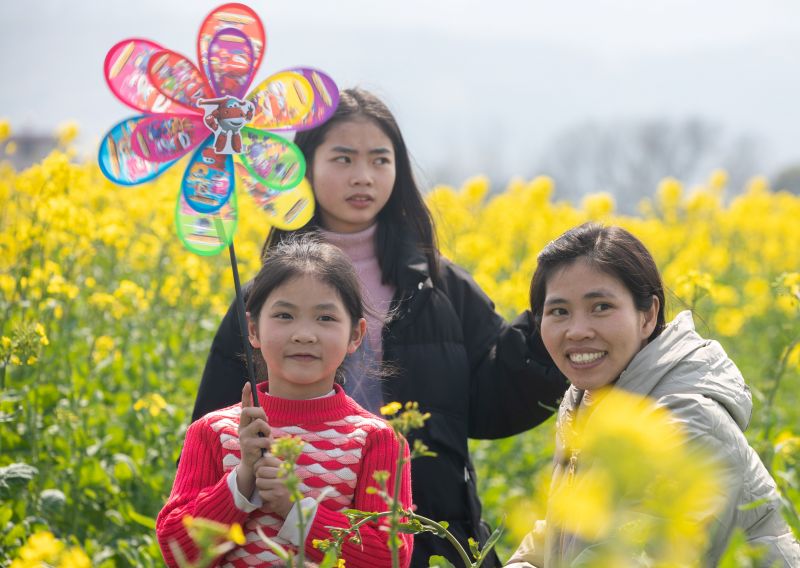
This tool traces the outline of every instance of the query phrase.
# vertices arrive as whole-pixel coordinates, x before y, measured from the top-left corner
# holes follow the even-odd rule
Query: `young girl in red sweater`
[[[395,465],[399,457],[399,444],[389,424],[359,406],[338,384],[345,355],[354,352],[362,342],[366,329],[358,278],[349,260],[337,247],[306,237],[285,242],[272,250],[249,290],[247,306],[250,343],[266,364],[268,381],[258,384],[259,407],[253,407],[249,383],[243,389],[241,403],[205,415],[190,426],[169,500],[158,516],[156,532],[166,563],[176,566],[169,542],[175,542],[190,560],[199,553],[186,532],[182,519],[188,515],[228,524],[241,524],[247,541],[218,559],[217,566],[279,566],[280,560],[258,536],[257,528],[288,549],[304,546],[307,557],[319,562],[323,555],[311,545],[314,539],[330,538],[330,527],[349,527],[349,523],[340,510],[352,508],[367,511],[382,511],[388,507],[379,496],[366,492],[374,484],[373,473],[380,470],[391,472],[388,487],[394,487]],[[307,535],[300,535],[297,525],[298,503],[292,503],[283,480],[278,477],[279,459],[266,452],[275,438],[290,435],[300,437],[305,443],[295,470],[305,497],[300,504],[307,520]],[[387,531],[375,524],[360,528],[361,544],[345,543],[342,554],[349,568],[391,566]],[[405,509],[411,505],[410,467],[403,467],[399,499]],[[413,543],[411,535],[401,535],[400,564],[408,567]]]

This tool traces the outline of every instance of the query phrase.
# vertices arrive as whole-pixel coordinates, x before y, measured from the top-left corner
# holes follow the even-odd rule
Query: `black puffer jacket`
[[[466,548],[469,535],[483,543],[489,532],[480,526],[481,506],[477,495],[475,474],[468,453],[467,438],[494,439],[516,434],[536,426],[552,414],[568,385],[547,355],[537,336],[531,336],[530,313],[522,313],[511,326],[495,312],[492,302],[463,269],[441,258],[439,287],[434,286],[423,254],[411,254],[396,289],[394,316],[383,331],[384,358],[396,372],[383,383],[384,401],[418,401],[422,410],[431,414],[425,428],[411,436],[411,444],[416,436],[438,454],[436,458],[416,458],[412,463],[412,497],[420,515],[445,522]],[[235,310],[231,308],[224,318],[211,347],[193,413],[193,421],[209,411],[238,402],[247,375]],[[427,567],[429,555],[440,554],[458,566],[460,561],[449,543],[431,534],[416,535],[412,567]]]

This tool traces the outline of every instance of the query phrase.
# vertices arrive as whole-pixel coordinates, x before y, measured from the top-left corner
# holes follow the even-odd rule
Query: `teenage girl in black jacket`
[[[393,115],[377,97],[358,88],[342,91],[338,107],[331,119],[318,128],[296,134],[295,142],[308,160],[308,177],[314,188],[317,206],[313,220],[301,231],[323,229],[323,238],[367,230],[374,226],[374,249],[383,288],[393,291],[391,304],[382,327],[376,358],[392,370],[387,378],[364,377],[360,384],[344,385],[359,403],[374,411],[377,403],[418,401],[421,410],[432,414],[423,430],[413,433],[437,453],[436,458],[418,458],[412,462],[412,495],[419,514],[445,522],[466,548],[468,536],[483,542],[489,533],[480,524],[481,508],[467,445],[467,438],[492,439],[513,435],[538,425],[550,415],[567,386],[533,333],[529,312],[524,312],[510,325],[496,313],[492,303],[466,271],[438,255],[431,216],[414,181],[407,149]],[[238,402],[247,374],[234,307],[227,312],[213,341],[194,408],[193,420],[208,412]],[[458,558],[447,541],[430,534],[416,535],[412,566],[428,566],[428,557],[439,553],[458,566]],[[264,245],[264,254],[288,233],[272,229]]]

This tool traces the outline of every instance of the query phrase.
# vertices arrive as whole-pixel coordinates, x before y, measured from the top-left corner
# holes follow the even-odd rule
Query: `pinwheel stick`
[[[252,348],[248,340],[248,333],[244,302],[241,288],[237,261],[233,241],[232,239],[229,248],[230,262],[235,286],[237,315],[247,363],[248,374],[254,406],[259,407],[260,405],[257,393]],[[224,229],[222,221],[219,216],[214,216],[215,224],[219,237],[224,240]]]

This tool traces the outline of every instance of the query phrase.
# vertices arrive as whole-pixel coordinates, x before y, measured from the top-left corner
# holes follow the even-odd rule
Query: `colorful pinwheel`
[[[199,67],[182,55],[148,40],[136,38],[123,40],[112,47],[106,56],[104,70],[109,87],[123,103],[145,114],[120,121],[102,139],[98,159],[103,173],[116,184],[133,185],[151,180],[173,165],[177,159],[195,150],[184,173],[176,210],[176,230],[185,247],[200,255],[213,255],[231,245],[237,222],[235,179],[237,174],[248,191],[269,216],[270,223],[282,229],[295,229],[306,223],[313,213],[313,195],[305,177],[305,159],[295,144],[274,133],[309,129],[326,121],[338,104],[338,89],[329,76],[312,68],[293,68],[271,75],[245,96],[265,53],[266,35],[258,15],[244,4],[228,3],[213,10],[201,24],[197,42]]]
[[[176,210],[176,230],[185,247],[199,255],[213,255],[228,247],[236,294],[237,314],[246,357],[254,405],[258,405],[252,352],[248,340],[244,305],[233,241],[237,219],[235,180],[237,174],[274,226],[289,230],[301,227],[312,217],[314,203],[311,188],[305,180],[305,159],[296,145],[272,132],[306,130],[327,121],[338,103],[338,89],[329,76],[312,68],[294,68],[271,75],[244,98],[266,49],[266,35],[258,15],[245,5],[230,2],[211,11],[200,27],[197,48],[199,68],[186,57],[148,40],[134,38],[121,41],[107,53],[103,70],[110,88],[123,103],[146,114],[123,120],[112,128],[101,142],[98,159],[102,171],[110,180],[123,185],[136,185],[155,178],[189,152],[194,151],[183,177]],[[234,172],[233,154],[239,159]]]

